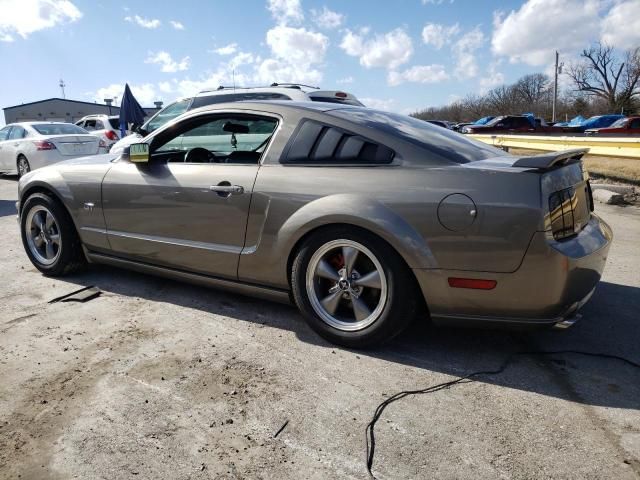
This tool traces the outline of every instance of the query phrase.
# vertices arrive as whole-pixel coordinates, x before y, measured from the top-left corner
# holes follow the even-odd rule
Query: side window
[[[83,120],[76,122],[75,125],[80,127],[83,128],[84,128],[84,125],[85,121]]]
[[[88,131],[92,131],[96,130],[96,120],[92,119],[89,119],[85,121],[85,124],[83,128]]]
[[[105,129],[104,123],[100,120],[95,120],[95,130],[101,130]]]
[[[630,128],[633,129],[640,129],[640,119],[634,119],[630,124]]]
[[[0,130],[0,141],[4,141],[8,139],[9,131],[11,130],[11,126],[6,126]]]
[[[153,142],[152,149],[152,155],[166,155],[169,161],[185,161],[189,163],[230,163],[257,164],[265,148],[277,127],[278,121],[273,118],[241,114],[236,115],[220,115],[196,118],[189,122],[183,122],[177,130],[160,135]]]
[[[18,126],[14,126],[10,133],[8,138],[9,140],[20,139],[24,138],[26,135],[26,130],[23,128]]]
[[[281,163],[298,164],[388,164],[392,162],[394,157],[394,152],[387,147],[370,141],[358,135],[333,127],[309,120],[304,120],[290,141],[283,159]]]

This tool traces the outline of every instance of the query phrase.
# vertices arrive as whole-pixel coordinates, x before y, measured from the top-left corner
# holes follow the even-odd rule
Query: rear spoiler
[[[583,156],[588,153],[589,149],[587,148],[582,148],[578,149],[573,149],[555,152],[546,153],[532,156],[522,157],[515,161],[512,165],[514,167],[538,169],[543,170],[547,170],[557,166],[561,166],[566,165],[580,161]]]

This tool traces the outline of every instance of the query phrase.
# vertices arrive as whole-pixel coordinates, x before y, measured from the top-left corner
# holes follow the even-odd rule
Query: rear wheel
[[[392,338],[403,330],[415,316],[416,298],[415,284],[408,269],[400,257],[384,242],[371,234],[348,228],[337,228],[318,233],[305,241],[294,260],[292,268],[292,288],[295,301],[311,327],[319,334],[331,342],[349,347],[362,348],[376,345]]]
[[[24,204],[20,218],[23,246],[33,265],[46,275],[57,276],[72,273],[82,268],[86,263],[78,236],[70,216],[59,202],[47,195],[40,193],[35,193],[27,198]]]
[[[17,160],[17,166],[18,178],[20,178],[30,171],[30,165],[26,157],[22,155],[20,155]]]

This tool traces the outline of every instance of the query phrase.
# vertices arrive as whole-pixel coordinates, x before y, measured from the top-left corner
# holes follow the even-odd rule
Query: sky
[[[125,81],[143,106],[152,106],[155,100],[167,102],[221,85],[267,85],[275,81],[302,83],[352,92],[368,106],[404,113],[448,103],[472,93],[482,93],[494,87],[511,82],[528,73],[553,72],[554,52],[559,49],[562,62],[576,61],[580,50],[601,39],[621,50],[640,45],[640,0],[376,0],[225,0],[137,1],[99,0],[0,0],[0,58],[3,66],[0,81],[0,108],[61,95],[60,78],[64,79],[67,98],[90,101],[121,97]],[[561,75],[561,85],[568,84],[566,77]]]

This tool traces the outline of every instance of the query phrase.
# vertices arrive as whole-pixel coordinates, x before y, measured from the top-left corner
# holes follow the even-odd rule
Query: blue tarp
[[[587,129],[598,128],[604,128],[609,126],[619,119],[624,117],[624,115],[616,114],[605,115],[593,116],[587,119],[581,116],[574,117],[571,121],[567,122],[556,123],[555,126],[562,126],[579,127],[580,132]]]
[[[125,138],[128,123],[139,125],[143,125],[146,113],[132,94],[128,84],[125,84],[125,88],[120,107],[120,115],[119,117],[121,134],[121,138]]]
[[[624,117],[624,115],[616,114],[612,114],[610,115],[604,115],[591,117],[581,124],[580,127],[584,129],[599,128],[604,128],[609,126],[619,119]]]
[[[529,113],[523,113],[523,117],[524,115],[528,120],[530,124],[531,124],[533,128],[536,128],[535,116],[533,113],[527,112]]]

